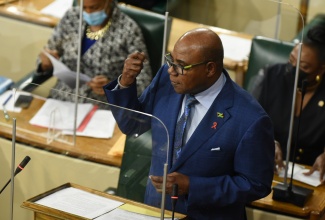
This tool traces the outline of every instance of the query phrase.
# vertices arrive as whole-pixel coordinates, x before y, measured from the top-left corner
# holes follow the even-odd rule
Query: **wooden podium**
[[[70,213],[56,209],[35,203],[37,201],[50,195],[61,190],[71,187],[96,195],[106,198],[121,202],[125,205],[126,204],[130,206],[138,208],[143,211],[144,209],[144,213],[136,212],[134,213],[138,213],[150,216],[156,216],[158,220],[161,212],[159,208],[153,207],[116,196],[108,194],[104,192],[99,191],[71,183],[67,183],[39,195],[25,201],[23,203],[20,207],[30,210],[34,212],[34,220],[56,220],[60,219],[79,220],[90,220],[90,218],[83,217]],[[175,213],[175,218],[180,219],[185,219],[186,217],[184,214]],[[170,211],[166,210],[165,215],[167,218],[173,214]]]

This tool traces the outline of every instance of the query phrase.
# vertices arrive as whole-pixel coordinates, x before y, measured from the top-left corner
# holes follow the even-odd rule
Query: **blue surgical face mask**
[[[92,12],[94,13],[88,13],[84,11],[83,12],[83,19],[88,25],[92,26],[96,26],[100,25],[104,22],[107,17],[107,15],[104,10],[100,10],[102,11]]]

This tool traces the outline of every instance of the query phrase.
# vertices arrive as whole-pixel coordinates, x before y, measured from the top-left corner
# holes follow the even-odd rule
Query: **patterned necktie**
[[[190,115],[190,112],[192,105],[197,103],[198,102],[193,95],[186,95],[186,101],[184,111],[182,115],[178,121],[176,126],[175,133],[174,148],[173,153],[174,151],[173,162],[174,162],[179,158],[182,148],[183,144],[184,134],[186,128],[187,120]]]

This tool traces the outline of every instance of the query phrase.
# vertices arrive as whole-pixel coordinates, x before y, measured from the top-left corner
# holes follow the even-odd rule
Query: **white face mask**
[[[106,11],[103,10],[95,12],[91,13],[88,13],[84,11],[83,12],[83,20],[88,24],[91,26],[97,26],[102,24],[108,16],[105,12]]]

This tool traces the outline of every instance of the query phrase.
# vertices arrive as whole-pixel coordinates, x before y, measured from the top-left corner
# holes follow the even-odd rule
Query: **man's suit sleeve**
[[[138,100],[136,83],[133,83],[130,87],[122,89],[116,89],[117,84],[117,80],[115,80],[103,87],[107,100],[110,105],[110,109],[120,129],[124,134],[131,135],[137,133],[143,133],[139,130],[140,126],[144,130],[148,130],[144,126],[148,127],[149,120],[147,115],[146,117],[141,113],[137,112],[141,110],[141,106]],[[144,121],[143,123],[139,123],[140,121]]]
[[[152,117],[148,116],[153,113],[153,110],[155,101],[156,91],[159,84],[160,77],[162,74],[166,78],[168,78],[167,69],[167,65],[164,65],[158,72],[152,82],[145,90],[139,98],[138,96],[136,83],[133,83],[130,87],[122,89],[115,89],[117,85],[117,80],[115,80],[103,87],[108,103],[114,105],[110,107],[119,127],[121,131],[125,134],[135,134],[133,133],[141,134],[146,131],[150,128],[150,122]]]

